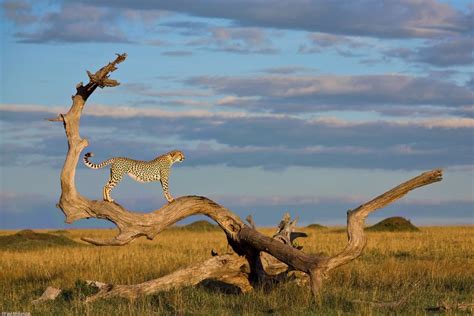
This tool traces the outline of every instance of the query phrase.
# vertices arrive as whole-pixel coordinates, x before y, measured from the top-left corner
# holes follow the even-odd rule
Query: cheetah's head
[[[181,151],[177,150],[173,151],[171,151],[170,154],[173,161],[174,162],[180,162],[184,161],[185,157],[183,153]]]

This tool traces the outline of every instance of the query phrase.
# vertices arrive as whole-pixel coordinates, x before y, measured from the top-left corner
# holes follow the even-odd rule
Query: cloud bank
[[[267,169],[283,169],[293,166],[398,169],[421,169],[472,164],[473,149],[472,144],[473,119],[465,118],[427,119],[354,122],[331,118],[308,119],[278,115],[224,115],[204,111],[197,113],[181,113],[152,109],[134,109],[123,107],[98,106],[91,104],[82,119],[82,127],[90,140],[92,151],[110,155],[125,155],[132,152],[140,159],[150,159],[158,152],[179,148],[184,149],[189,157],[188,164],[193,166],[222,165],[237,167],[261,167]],[[17,132],[5,128],[3,164],[28,163],[27,157],[37,157],[29,163],[35,163],[42,157],[46,165],[51,157],[59,157],[65,152],[62,130],[40,137],[35,137],[37,131],[53,124],[42,120],[58,110],[31,106],[4,105],[0,107],[2,122],[15,125],[28,127],[23,133],[23,142]]]

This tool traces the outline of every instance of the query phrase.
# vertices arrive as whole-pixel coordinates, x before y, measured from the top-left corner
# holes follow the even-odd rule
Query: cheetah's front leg
[[[164,192],[165,197],[169,203],[173,202],[174,200],[175,199],[171,196],[169,192]]]
[[[170,203],[174,201],[174,199],[169,192],[168,183],[168,177],[164,175],[163,175],[160,181],[163,189],[164,195],[168,202]]]

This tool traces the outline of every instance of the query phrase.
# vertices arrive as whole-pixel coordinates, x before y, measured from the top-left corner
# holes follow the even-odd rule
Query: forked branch
[[[69,147],[61,174],[61,195],[58,205],[65,215],[67,224],[84,218],[97,218],[109,220],[118,226],[119,234],[111,240],[98,240],[90,238],[82,238],[87,242],[101,246],[111,245],[118,246],[125,245],[142,236],[152,239],[167,227],[191,215],[202,214],[212,219],[223,229],[232,248],[239,256],[224,257],[218,256],[198,265],[178,271],[168,276],[141,284],[128,286],[117,286],[102,291],[90,300],[115,296],[121,296],[131,298],[152,293],[154,290],[172,287],[176,275],[184,276],[180,282],[181,286],[195,284],[204,278],[224,279],[233,280],[235,275],[244,292],[250,289],[250,283],[241,281],[246,275],[251,283],[266,276],[272,277],[272,271],[284,272],[293,269],[301,271],[310,275],[312,291],[317,299],[323,280],[329,271],[360,256],[366,244],[366,240],[363,229],[366,217],[372,212],[402,197],[413,189],[442,180],[442,170],[433,170],[422,174],[377,197],[373,200],[360,206],[356,209],[348,212],[348,243],[345,249],[337,255],[330,257],[307,254],[293,245],[293,239],[302,235],[294,232],[296,221],[291,221],[289,217],[284,220],[279,232],[273,239],[257,231],[251,217],[248,226],[234,213],[206,197],[190,196],[181,197],[155,211],[143,214],[129,211],[117,203],[86,199],[77,191],[75,183],[75,172],[82,150],[88,146],[88,141],[80,137],[79,128],[82,111],[87,99],[97,87],[111,87],[119,85],[118,81],[109,78],[111,72],[117,69],[117,65],[126,59],[127,54],[118,54],[116,59],[93,74],[88,71],[89,81],[85,86],[81,83],[77,85],[72,105],[68,112],[50,120],[63,122]],[[249,269],[245,272],[241,269],[244,263]],[[262,268],[265,260],[268,269]],[[203,270],[199,267],[208,267],[209,271]]]

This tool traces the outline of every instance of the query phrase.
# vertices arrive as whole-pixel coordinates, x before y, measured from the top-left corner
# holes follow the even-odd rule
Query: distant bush
[[[306,227],[306,228],[315,229],[327,229],[327,227],[319,224],[314,223],[312,224],[311,224],[307,226]]]
[[[381,231],[402,232],[415,232],[420,230],[415,226],[408,220],[402,217],[391,217],[386,219],[385,219],[378,223],[370,227],[366,228],[366,231]]]
[[[5,250],[26,250],[41,249],[46,247],[63,246],[81,246],[83,245],[76,242],[71,239],[66,237],[61,234],[57,235],[48,233],[37,233],[32,230],[26,229],[27,230],[22,230],[12,235],[0,236],[0,249]]]
[[[216,231],[221,229],[218,226],[211,223],[205,220],[200,220],[195,222],[194,222],[184,226],[180,227],[180,229],[182,229],[190,231]]]

